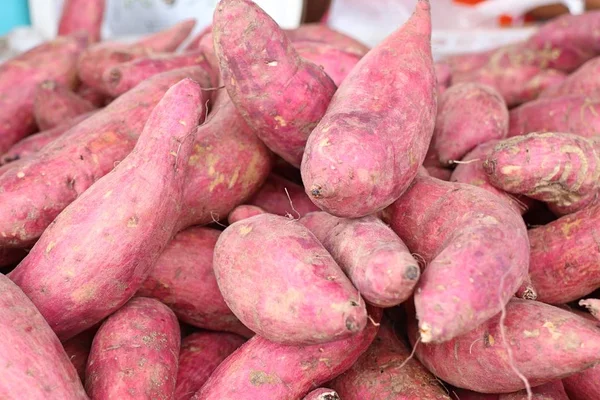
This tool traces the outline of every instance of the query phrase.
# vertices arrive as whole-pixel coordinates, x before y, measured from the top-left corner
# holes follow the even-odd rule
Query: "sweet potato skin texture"
[[[236,222],[258,215],[266,213],[266,211],[260,207],[252,205],[248,205],[244,204],[236,207],[228,216],[228,222],[230,225]]]
[[[2,378],[0,382],[0,397],[8,399],[44,399],[48,398],[73,399],[88,399],[75,369],[71,363],[58,339],[45,320],[25,294],[12,282],[5,276],[0,273],[0,324],[3,334],[3,339],[0,343],[0,357],[2,368]]]
[[[564,216],[546,225],[529,230],[529,238],[531,246],[531,259],[529,273],[532,283],[538,294],[538,300],[552,304],[560,304],[576,300],[592,292],[600,286],[600,269],[597,264],[600,259],[600,250],[597,245],[598,231],[598,221],[600,221],[600,205],[594,205],[575,213]]]
[[[300,56],[318,66],[322,67],[332,80],[338,87],[348,74],[360,59],[360,55],[340,49],[332,45],[321,43],[306,41],[293,43],[294,47]]]
[[[600,72],[600,56],[587,62],[569,76],[560,84],[549,87],[543,91],[540,95],[541,98],[552,98],[570,95],[580,95],[593,97],[597,96],[600,91],[600,80],[598,80],[598,75]]]
[[[531,400],[570,400],[566,393],[561,380],[557,380],[532,388],[532,395]],[[514,393],[498,395],[498,400],[529,400],[525,389]]]
[[[535,132],[539,133],[548,132],[565,132],[579,135],[585,137],[591,137],[600,134],[600,100],[594,99],[587,96],[573,95],[554,98],[541,98],[522,105],[510,111],[510,121],[508,137],[519,136]]]
[[[502,96],[492,87],[475,83],[465,83],[455,85],[448,89],[440,98],[434,134],[435,138],[435,150],[441,164],[448,165],[451,160],[461,160],[463,156],[477,146],[490,140],[501,139],[507,135],[509,122],[508,110]]]
[[[274,152],[295,166],[300,165],[307,138],[325,112],[336,87],[330,77],[319,67],[301,58],[284,32],[271,17],[250,0],[223,0],[215,10],[213,21],[214,48],[219,61],[221,75],[227,90],[238,110],[262,141]],[[250,49],[246,43],[252,43]]]
[[[397,337],[390,321],[383,321],[377,336],[369,348],[350,369],[332,381],[329,385],[338,392],[341,398],[345,400],[361,400],[371,398],[413,400],[449,400],[450,398],[439,383],[423,365],[417,359],[410,359],[410,351],[405,343]]]
[[[245,342],[244,338],[235,334],[218,332],[197,332],[185,337],[182,341],[179,357],[179,362],[174,399],[177,400],[189,400],[204,384],[208,379],[212,373],[219,365],[225,359]]]
[[[324,388],[320,388],[312,391],[305,396],[302,400],[340,400],[339,396],[336,392],[331,389]]]
[[[153,398],[151,399],[172,398],[175,389],[178,366],[178,359],[180,347],[180,329],[177,319],[170,309],[157,300],[139,297],[131,300],[102,324],[94,339],[90,353],[86,370],[86,390],[92,398],[98,399]]]
[[[62,12],[58,28],[58,35],[68,35],[84,31],[88,36],[90,43],[94,43],[100,41],[101,35],[101,31],[106,5],[106,0],[66,0],[63,5]]]
[[[286,30],[287,35],[293,43],[308,41],[320,43],[325,43],[343,50],[362,56],[369,51],[369,47],[355,39],[333,29],[325,24],[315,23],[301,24],[298,28]]]
[[[430,21],[430,6],[428,1],[419,0],[414,14],[406,24],[387,38],[363,57],[342,83],[333,98],[327,112],[308,140],[301,168],[302,177],[306,192],[321,209],[339,217],[356,218],[376,213],[395,201],[408,187],[425,158],[433,132],[437,107],[434,71],[430,45],[431,26]],[[398,64],[398,57],[404,61]]]
[[[526,227],[521,217],[504,200],[477,187],[465,184],[443,182],[432,177],[417,176],[410,189],[398,200],[384,212],[384,218],[412,252],[420,255],[426,265],[415,291],[415,304],[422,342],[443,342],[463,334],[495,315],[517,290],[526,276],[529,263],[529,246]],[[508,255],[506,249],[512,249]]]
[[[171,308],[180,320],[190,325],[206,329],[235,332],[245,336],[252,336],[251,331],[241,324],[226,304],[219,290],[212,267],[213,259],[213,251],[220,233],[218,230],[202,227],[192,227],[178,233],[169,243],[152,268],[150,273],[137,292],[137,296],[156,298]]]
[[[420,275],[419,265],[406,246],[391,229],[375,216],[370,216],[357,219],[344,219],[333,216],[321,211],[307,214],[299,221],[310,230],[327,250],[349,278],[364,299],[374,306],[383,308],[397,305],[405,301],[412,293]]]
[[[270,174],[264,185],[258,191],[247,203],[257,206],[270,213],[283,216],[291,216],[294,218],[299,218],[311,212],[320,210],[310,199],[306,194],[302,186],[274,174]]]
[[[0,92],[3,96],[0,100],[0,153],[4,153],[16,142],[35,131],[35,122],[33,113],[34,95],[37,85],[46,80],[55,80],[70,87],[75,84],[77,59],[87,44],[81,37],[60,37],[40,45],[5,62],[0,65]]]
[[[186,163],[191,153],[193,141],[188,138],[194,134],[203,112],[204,100],[198,84],[187,78],[172,86],[154,109],[134,150],[107,175],[98,181],[64,210],[44,232],[29,254],[9,276],[34,302],[61,340],[66,340],[92,326],[117,310],[130,299],[141,285],[155,262],[171,238],[179,215],[186,174]]]
[[[345,338],[361,331],[367,323],[367,315],[363,300],[331,256],[308,229],[295,220],[270,214],[261,214],[230,225],[219,237],[214,252],[213,267],[221,293],[234,314],[251,330],[274,342],[295,345],[324,343]],[[277,257],[265,257],[261,249],[268,250],[267,254],[275,249],[280,249]],[[242,248],[255,249],[250,252],[241,252]]]
[[[40,130],[49,130],[63,123],[67,120],[92,111],[97,107],[82,98],[65,86],[55,81],[48,80],[41,83],[36,89],[34,101],[34,114],[37,125]]]
[[[23,247],[33,244],[36,240],[61,211],[92,185],[97,180],[112,170],[117,162],[125,158],[133,148],[151,112],[170,86],[188,76],[200,82],[207,80],[205,72],[195,66],[157,75],[113,102],[108,106],[74,127],[46,146],[34,156],[9,164],[0,177],[0,201],[3,205],[0,211],[0,246]]]
[[[194,395],[193,400],[209,400],[242,398],[272,400],[295,400],[302,397],[311,390],[341,374],[353,365],[361,354],[367,349],[377,334],[378,326],[370,322],[365,329],[358,334],[342,340],[318,345],[300,346],[288,346],[271,342],[257,335],[244,344],[223,362],[214,372],[201,390]],[[369,313],[375,323],[380,322],[382,313],[380,309],[370,309]],[[267,364],[264,360],[270,360]]]
[[[504,324],[507,344],[511,346],[515,366],[529,381],[533,387],[564,377],[592,366],[600,360],[600,332],[594,323],[567,311],[540,302],[513,298],[506,306],[506,317]],[[430,371],[441,379],[455,386],[483,393],[508,393],[524,389],[524,384],[514,372],[509,363],[505,345],[501,335],[499,322],[502,315],[496,315],[475,329],[450,341],[439,344],[422,344],[417,347],[416,356]],[[409,335],[413,345],[418,335],[415,321],[409,328]]]
[[[533,133],[511,138],[498,142],[482,164],[491,184],[507,192],[524,195],[548,203],[551,209],[559,215],[569,214],[584,208],[594,201],[600,188],[600,148],[595,141],[571,134],[561,133]]]

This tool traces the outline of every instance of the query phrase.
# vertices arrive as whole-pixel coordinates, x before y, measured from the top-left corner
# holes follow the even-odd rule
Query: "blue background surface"
[[[2,4],[0,7],[0,36],[6,34],[16,26],[30,25],[29,9],[27,0],[1,0]]]

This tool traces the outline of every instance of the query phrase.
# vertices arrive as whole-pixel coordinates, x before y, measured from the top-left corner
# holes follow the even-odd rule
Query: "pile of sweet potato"
[[[67,0],[64,7],[57,38],[0,65],[0,399],[356,400],[493,399],[600,400],[600,15],[598,11],[547,22],[527,41],[476,54],[464,54],[434,63],[431,48],[431,0],[419,0],[410,20],[372,49],[321,24],[285,31],[251,0],[220,0],[211,26],[192,38],[193,19],[131,43],[100,41],[105,0]]]

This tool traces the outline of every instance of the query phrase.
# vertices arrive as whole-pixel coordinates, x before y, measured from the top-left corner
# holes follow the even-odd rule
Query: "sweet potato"
[[[421,257],[426,265],[415,291],[415,303],[421,341],[438,343],[450,340],[471,330],[496,314],[518,289],[527,274],[529,259],[529,246],[526,227],[521,217],[505,201],[482,189],[471,185],[445,182],[429,177],[417,176],[409,190],[384,212],[384,217],[393,229],[410,249]]]
[[[600,319],[600,300],[598,299],[585,299],[579,301],[579,305],[581,306],[585,306],[589,311],[595,318]]]
[[[0,153],[4,153],[16,142],[35,131],[35,122],[33,112],[34,95],[37,85],[43,81],[51,79],[70,87],[74,86],[76,79],[76,61],[88,42],[80,37],[73,36],[71,37],[60,37],[52,41],[44,43],[18,56],[0,64],[0,110]]]
[[[508,136],[512,137],[535,132],[539,133],[548,132],[565,132],[587,137],[595,136],[600,134],[600,101],[587,96],[573,95],[554,98],[542,98],[524,104],[510,111],[510,122]]]
[[[419,359],[430,371],[441,379],[455,386],[484,393],[507,393],[525,389],[524,383],[515,372],[513,367],[526,377],[533,387],[564,377],[592,366],[600,360],[600,331],[594,323],[565,310],[535,301],[513,298],[506,306],[506,317],[503,322],[506,340],[503,340],[500,326],[501,317],[500,313],[469,332],[450,341],[439,344],[419,344],[416,349],[416,354]],[[412,321],[408,331],[413,345],[418,335],[416,322]],[[507,345],[512,349],[512,366],[507,351]],[[494,301],[494,296],[490,296],[490,301]]]
[[[305,396],[302,400],[340,400],[339,395],[334,391],[330,389],[324,388],[319,388],[312,391]]]
[[[77,372],[82,383],[85,383],[85,372],[88,359],[94,337],[99,327],[100,326],[95,326],[79,334],[63,343],[63,347],[66,353]]]
[[[425,166],[425,168],[429,176],[435,177],[435,178],[446,181],[450,181],[453,171],[439,166]]]
[[[566,393],[561,380],[557,380],[532,388],[532,397],[529,399],[525,389],[518,392],[498,395],[498,400],[570,400]]]
[[[171,87],[152,112],[133,151],[108,174],[97,181],[62,212],[44,232],[29,254],[9,276],[34,302],[61,340],[67,340],[97,323],[117,310],[135,294],[172,236],[179,216],[187,169],[186,165],[192,150],[194,134],[199,120],[204,116],[204,100],[198,84],[187,77]]]
[[[202,50],[201,43],[205,40],[207,36],[212,35],[212,24],[209,24],[192,38],[184,48],[183,51],[185,52],[198,50]],[[210,42],[212,43],[212,39]]]
[[[204,384],[219,364],[244,343],[245,339],[235,334],[214,332],[200,332],[193,333],[182,340],[179,361],[174,400],[189,400]]]
[[[218,287],[212,267],[213,253],[220,231],[214,229],[201,227],[193,227],[180,232],[171,240],[156,262],[148,276],[136,294],[139,296],[156,298],[171,308],[181,321],[196,327],[214,330],[230,331],[246,336],[251,336],[251,332],[235,317],[223,299]]]
[[[261,186],[266,180],[272,165],[272,155],[263,143],[252,132],[234,106],[225,90],[221,90],[218,95],[206,122],[201,126],[196,137],[193,153],[189,160],[188,167],[189,171],[185,190],[179,231],[188,226],[207,224],[226,217],[233,208],[249,199]]]
[[[219,74],[219,62],[215,53],[214,46],[213,36],[212,31],[212,25],[210,25],[200,32],[188,45],[184,51],[190,51],[199,50],[203,52],[208,62],[215,73]]]
[[[74,127],[46,146],[34,156],[6,165],[7,169],[0,176],[0,247],[25,247],[33,243],[62,210],[93,184],[97,180],[112,170],[117,162],[123,159],[133,148],[150,114],[169,87],[184,78],[190,77],[200,82],[208,82],[207,75],[199,67],[190,67],[160,74],[141,84],[89,118]]]
[[[453,55],[443,59],[442,62],[450,67],[451,74],[461,75],[474,72],[486,66],[490,61],[491,55],[499,49],[488,50],[479,52],[465,53]]]
[[[45,399],[52,398],[69,400],[74,399],[88,399],[73,365],[69,360],[57,337],[34,305],[20,289],[4,275],[0,274],[0,327],[2,331],[3,338],[0,342],[0,361],[2,376],[0,380],[0,397],[7,399]]]
[[[95,106],[99,108],[103,107],[110,102],[110,98],[105,94],[90,87],[83,83],[81,83],[76,92],[79,96],[91,103]]]
[[[423,400],[451,400],[444,388],[418,360],[410,358],[410,351],[406,344],[396,336],[392,324],[384,320],[375,339],[369,348],[348,371],[339,376],[329,384],[345,400],[384,399]]]
[[[171,70],[195,65],[203,67],[206,71],[211,71],[211,67],[206,61],[202,51],[195,51],[177,54],[166,53],[139,58],[106,69],[103,74],[104,88],[105,92],[114,97],[117,97],[133,88],[141,82],[159,73]],[[216,84],[216,77],[212,82]]]
[[[188,37],[196,24],[196,21],[193,17],[179,22],[171,27],[162,31],[149,35],[136,42],[136,45],[149,49],[155,52],[174,52]]]
[[[41,131],[52,129],[70,119],[86,113],[90,112],[96,108],[93,104],[82,98],[65,86],[55,81],[49,80],[41,83],[37,88],[34,97],[34,116],[38,127]]]
[[[131,300],[102,324],[94,338],[86,369],[86,390],[93,399],[123,399],[127,398],[160,399],[168,399],[173,397],[176,383],[180,345],[180,329],[176,318],[170,309],[157,300],[139,297]]]
[[[548,203],[551,210],[560,215],[572,213],[585,207],[594,201],[600,188],[600,147],[596,141],[572,134],[558,133],[532,133],[527,135],[510,138],[499,142],[483,162],[483,168],[491,184],[504,191],[516,194],[521,194]]]
[[[253,216],[263,214],[267,212],[258,206],[248,205],[240,205],[235,208],[228,216],[228,223],[231,224],[249,218]]]
[[[270,214],[262,214],[232,224],[220,235],[214,250],[213,269],[222,295],[228,305],[241,322],[256,333],[273,342],[298,345],[324,343],[349,337],[361,331],[368,321],[363,299],[328,252],[306,228],[297,221]],[[244,247],[253,251],[243,251]],[[265,257],[269,252],[274,255]]]
[[[363,57],[340,86],[331,102],[327,112],[308,140],[301,167],[302,177],[307,193],[321,209],[339,217],[355,218],[376,213],[391,204],[407,189],[425,158],[434,129],[436,110],[436,85],[430,43],[431,29],[429,0],[419,0],[415,12],[406,24],[388,37]]]
[[[502,139],[507,135],[509,122],[509,113],[502,96],[492,87],[475,83],[465,83],[455,85],[448,89],[440,98],[434,134],[435,138],[435,150],[441,164],[448,165],[454,160],[461,160],[463,156],[478,145],[491,140]]]
[[[327,44],[338,48],[342,50],[354,53],[361,56],[365,54],[369,51],[368,47],[359,41],[336,30],[324,24],[314,23],[307,23],[299,26],[298,28],[286,30],[285,32],[292,42],[301,42],[308,41]]]
[[[213,20],[213,33],[215,50],[220,64],[220,72],[227,90],[238,110],[260,139],[274,152],[295,166],[299,167],[307,138],[325,112],[336,87],[332,80],[320,67],[300,57],[285,33],[270,16],[251,0],[222,0],[216,8]]]
[[[600,93],[600,80],[597,78],[600,72],[600,57],[596,57],[582,65],[582,66],[566,78],[561,84],[552,86],[547,88],[540,94],[540,98],[552,98],[571,95],[577,95],[593,97],[597,97]]]
[[[200,391],[194,395],[193,400],[248,399],[277,400],[297,400],[313,389],[343,373],[355,363],[358,358],[370,345],[378,331],[378,324],[382,314],[380,309],[370,309],[369,313],[376,324],[371,323],[362,331],[355,335],[342,340],[318,345],[300,346],[290,346],[275,343],[257,335],[244,344],[225,360],[214,372]]]
[[[247,203],[251,205],[257,206],[269,213],[285,216],[291,216],[297,219],[311,212],[320,210],[309,198],[302,187],[286,179],[276,175],[271,174],[260,189]]]
[[[301,57],[323,68],[336,85],[338,87],[348,74],[360,59],[361,55],[343,50],[331,45],[324,43],[320,43],[308,41],[293,42],[293,46]]]
[[[83,32],[88,35],[90,43],[99,42],[101,37],[101,31],[106,5],[106,0],[66,0],[63,4],[61,16],[58,27],[58,35],[69,35],[73,33]]]
[[[403,302],[411,296],[420,275],[419,265],[401,239],[386,225],[376,217],[369,216],[358,219],[350,219],[338,218],[321,211],[310,213],[301,218],[300,222],[310,230],[332,256],[366,301],[375,306],[383,308],[397,305]]]

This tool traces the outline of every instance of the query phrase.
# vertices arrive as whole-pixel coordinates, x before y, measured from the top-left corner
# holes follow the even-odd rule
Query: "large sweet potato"
[[[106,5],[106,0],[66,0],[63,4],[62,12],[58,28],[58,35],[69,35],[75,33],[83,32],[87,34],[91,43],[100,41],[101,31]]]
[[[33,304],[21,290],[5,276],[0,273],[0,328],[2,332],[3,338],[0,342],[0,361],[2,377],[0,381],[0,397],[4,399],[47,399],[52,398],[69,400],[74,399],[88,399],[76,371],[55,334]]]
[[[600,93],[600,79],[598,78],[600,75],[600,57],[597,57],[587,62],[565,79],[561,84],[552,86],[545,89],[540,95],[541,98],[560,97],[570,95],[579,95],[593,97],[597,97]]]
[[[295,220],[270,214],[261,214],[230,225],[220,236],[215,247],[213,266],[219,288],[226,302],[237,317],[250,329],[271,341],[287,344],[310,344],[323,343],[345,338],[361,331],[368,322],[364,301],[331,256],[308,229]]]
[[[353,218],[369,215],[381,210],[397,199],[406,190],[424,161],[433,132],[436,112],[436,80],[433,68],[430,40],[431,30],[429,0],[419,0],[414,14],[406,24],[387,38],[363,57],[339,87],[324,117],[309,138],[301,167],[302,177],[307,193],[320,208],[336,216]]]
[[[300,57],[285,33],[272,18],[251,0],[222,0],[216,8],[213,20],[213,33],[215,50],[220,64],[220,72],[227,90],[240,113],[263,142],[274,152],[295,166],[300,165],[307,138],[325,112],[336,87],[334,83],[320,67]]]
[[[297,219],[311,212],[320,210],[310,199],[306,194],[303,187],[277,175],[271,174],[264,184],[252,198],[248,200],[249,204],[260,207],[267,212],[283,216],[290,216]]]
[[[324,344],[304,346],[291,346],[274,343],[257,335],[244,344],[224,361],[214,372],[200,391],[195,394],[192,400],[250,399],[273,400],[297,400],[313,389],[343,373],[355,363],[358,358],[370,345],[377,333],[382,312],[378,309],[370,309],[369,312],[373,320],[363,331],[349,338]]]
[[[92,326],[117,310],[135,294],[172,236],[179,216],[187,169],[186,165],[192,150],[194,135],[198,123],[204,116],[204,100],[199,85],[187,77],[170,88],[151,114],[133,151],[108,174],[95,183],[63,211],[44,232],[29,254],[9,276],[32,300],[60,338],[66,340]]]
[[[34,115],[38,128],[43,131],[51,129],[77,116],[90,112],[96,108],[95,106],[72,91],[64,85],[52,80],[48,80],[41,83],[36,89],[34,97]]]
[[[93,399],[168,399],[173,398],[176,382],[180,344],[180,329],[176,318],[170,309],[157,300],[137,297],[131,300],[102,324],[94,338],[86,369],[86,390]]]
[[[301,57],[323,68],[323,69],[338,87],[348,74],[360,59],[361,55],[348,51],[343,50],[329,44],[309,41],[303,41],[299,42],[293,42],[293,46]]]
[[[426,265],[415,291],[415,303],[421,339],[423,343],[448,341],[473,329],[499,312],[521,285],[527,273],[529,261],[529,246],[526,227],[520,215],[514,211],[506,201],[480,188],[471,185],[445,182],[429,177],[417,176],[409,190],[385,211],[385,217],[395,231],[411,250],[422,258]]]

